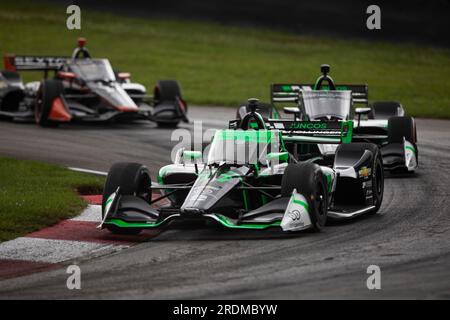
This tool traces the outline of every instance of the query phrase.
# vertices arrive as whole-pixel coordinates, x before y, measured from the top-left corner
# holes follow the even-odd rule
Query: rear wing
[[[271,103],[280,102],[290,102],[297,103],[301,97],[302,90],[311,90],[314,88],[314,84],[271,84]],[[368,86],[365,84],[336,84],[336,90],[350,90],[352,93],[352,98],[354,103],[364,104],[368,105]],[[322,89],[325,90],[329,90],[329,86],[323,86]]]
[[[268,119],[265,122],[267,128],[273,130],[278,130],[281,134],[285,142],[303,143],[326,144],[335,144],[348,143],[352,141],[353,131],[353,121],[300,121],[284,119]],[[233,120],[229,122],[229,129],[239,129],[240,125],[240,120]]]
[[[13,54],[5,54],[4,59],[4,64],[5,70],[12,71],[46,71],[57,70],[71,57],[53,56],[17,56]]]

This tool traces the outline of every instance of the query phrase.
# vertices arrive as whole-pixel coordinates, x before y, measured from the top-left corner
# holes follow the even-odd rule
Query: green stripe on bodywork
[[[230,170],[230,171],[220,174],[216,181],[221,182],[227,182],[232,179],[235,178],[237,178],[241,180],[242,182],[242,178],[240,174]]]
[[[280,119],[280,115],[278,111],[274,106],[273,109],[272,115],[273,119]]]
[[[406,146],[405,148],[410,150],[414,153],[416,153],[416,151],[413,147],[409,146]]]
[[[247,190],[243,190],[243,194],[244,206],[245,210],[248,210],[249,207],[248,202],[249,202],[248,197],[248,192]]]
[[[152,228],[160,226],[164,221],[165,220],[158,222],[152,223],[132,222],[127,222],[123,220],[119,219],[107,219],[104,224],[110,224],[123,228]]]
[[[352,142],[353,130],[353,121],[344,121],[342,122],[341,133],[341,137],[342,143],[350,143]],[[344,136],[345,129],[347,126],[347,131]]]
[[[260,229],[258,230],[265,229],[271,227],[278,227],[281,225],[281,221],[276,221],[271,223],[265,224],[250,224],[246,223],[242,224],[235,224],[222,215],[215,215],[219,218],[219,222],[224,226],[229,228],[244,229]]]
[[[289,157],[289,153],[287,152],[271,152],[266,155],[266,159],[270,161],[277,160],[281,162],[285,162],[288,161]]]
[[[218,130],[214,136],[214,139],[219,141],[223,140],[240,141],[250,142],[265,143],[275,142],[277,137],[278,133],[274,134],[275,132],[268,130]]]
[[[271,223],[263,224],[251,224],[247,223],[241,224],[236,224],[229,220],[229,219],[222,215],[217,214],[216,217],[218,218],[217,221],[227,228],[244,229],[260,229],[258,230],[265,229],[271,227],[279,227],[282,221],[276,221]],[[127,222],[123,220],[119,219],[107,219],[104,224],[114,225],[121,228],[156,228],[162,225],[165,221],[161,221],[153,223],[131,222]]]
[[[161,168],[158,173],[157,180],[159,184],[163,184],[164,183],[163,180],[163,176],[164,178],[166,174],[169,170],[170,169],[166,166],[165,166]]]
[[[261,200],[263,205],[267,204],[268,202],[268,197],[266,195],[262,194],[261,195]]]
[[[106,201],[105,206],[105,207],[114,200],[111,198],[110,198]]]
[[[258,129],[259,128],[258,123],[254,122],[250,122],[249,125],[252,129]]]
[[[307,211],[308,213],[309,211],[309,205],[306,203],[300,200],[296,200],[294,197],[293,202],[293,203],[298,204],[304,207]]]
[[[332,184],[332,176],[328,174],[325,174],[325,175],[327,182],[327,186],[328,192],[331,192]]]

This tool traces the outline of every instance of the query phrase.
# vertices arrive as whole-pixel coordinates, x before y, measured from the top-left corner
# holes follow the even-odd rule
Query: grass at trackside
[[[76,190],[99,192],[103,189],[104,178],[70,171],[62,167],[31,161],[18,160],[4,157],[0,157],[0,242],[11,239],[56,223],[61,220],[79,214],[86,204],[78,195]]]
[[[297,35],[254,28],[232,28],[214,24],[181,21],[147,20],[95,12],[82,8],[82,31],[70,31],[65,28],[65,8],[18,1],[2,3],[0,14],[0,36],[1,50],[25,54],[70,55],[76,38],[81,35],[88,38],[88,46],[95,57],[109,57],[116,69],[132,72],[133,79],[150,87],[159,78],[176,78],[182,83],[185,98],[192,104],[209,105],[233,105],[250,97],[258,97],[267,101],[269,94],[269,84],[275,82],[313,82],[318,75],[320,63],[331,63],[333,79],[341,83],[369,83],[371,100],[398,100],[403,103],[409,113],[414,116],[450,118],[450,50],[403,44],[393,44]]]

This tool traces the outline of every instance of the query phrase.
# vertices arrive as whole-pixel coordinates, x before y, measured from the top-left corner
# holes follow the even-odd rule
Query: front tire
[[[166,122],[156,121],[157,126],[162,129],[173,129],[178,127],[179,121],[173,122]]]
[[[114,164],[109,171],[105,184],[102,201],[102,220],[104,217],[104,211],[106,202],[110,195],[115,192],[119,188],[120,195],[134,195],[142,198],[147,201],[151,201],[151,178],[149,170],[143,164],[124,162]],[[143,230],[136,228],[119,228],[113,225],[107,225],[107,229],[116,234],[138,234]]]
[[[63,85],[61,81],[55,80],[43,80],[39,88],[37,95],[34,112],[35,116],[35,120],[38,125],[45,127],[52,127],[57,125],[57,123],[53,121],[49,120],[49,116],[54,100],[60,96],[63,92]]]
[[[298,164],[289,164],[283,175],[281,187],[281,195],[284,197],[290,197],[294,188],[307,199],[309,207],[309,212],[314,232],[320,231],[326,225],[328,210],[328,196],[324,174],[317,164],[309,163],[302,163]]]
[[[403,144],[404,139],[411,143],[415,150],[416,163],[419,163],[418,155],[417,140],[417,131],[414,119],[408,116],[409,117],[391,117],[388,121],[388,143],[396,143]],[[411,173],[414,171],[409,171],[405,168],[406,169],[394,170],[390,172],[394,174],[399,173]]]
[[[382,101],[380,102],[375,102],[371,105],[372,110],[369,114],[369,119],[385,120],[390,118],[393,117],[400,116],[404,116],[405,112],[402,105],[398,102],[392,101]]]
[[[154,99],[160,102],[172,102],[176,101],[177,97],[181,99],[182,97],[181,88],[179,84],[176,80],[159,80],[156,85],[154,89]]]
[[[384,171],[382,159],[381,154],[378,150],[374,158],[374,161],[372,169],[372,202],[375,207],[369,214],[376,214],[380,208],[383,199],[384,191]]]

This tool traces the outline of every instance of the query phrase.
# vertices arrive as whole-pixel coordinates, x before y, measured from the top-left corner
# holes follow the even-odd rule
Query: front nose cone
[[[189,207],[181,210],[181,215],[187,217],[196,217],[204,214],[205,212],[204,210],[196,208]]]

